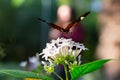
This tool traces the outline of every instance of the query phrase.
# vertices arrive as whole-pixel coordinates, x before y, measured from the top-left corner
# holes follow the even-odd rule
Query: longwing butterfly
[[[37,19],[47,24],[55,29],[59,30],[59,31],[68,33],[72,27],[76,27],[79,23],[79,22],[85,18],[90,12],[91,11],[89,11],[85,13],[78,17],[78,18],[67,25],[66,28],[62,28],[62,27],[50,22],[44,20],[40,18]]]

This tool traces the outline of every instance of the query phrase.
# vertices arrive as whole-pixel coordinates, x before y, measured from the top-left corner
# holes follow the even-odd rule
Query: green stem
[[[58,73],[53,72],[53,74],[54,74],[61,80],[63,80],[62,77],[57,74]]]
[[[67,67],[64,63],[64,66],[63,64],[65,72],[66,80],[68,80],[68,74]]]

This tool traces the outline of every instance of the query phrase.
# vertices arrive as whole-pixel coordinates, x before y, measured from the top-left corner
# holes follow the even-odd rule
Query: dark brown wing
[[[85,13],[80,16],[80,17],[69,24],[68,25],[65,29],[66,30],[68,30],[72,27],[74,27],[78,25],[80,21],[81,21],[91,12],[89,11]]]
[[[61,31],[63,30],[63,28],[57,25],[50,22],[44,20],[40,18],[37,19],[47,24],[55,29],[57,29]]]

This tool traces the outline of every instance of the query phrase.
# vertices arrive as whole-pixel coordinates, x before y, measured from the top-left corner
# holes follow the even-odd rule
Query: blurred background
[[[50,41],[49,40],[48,37],[50,28],[52,28],[36,19],[39,18],[39,17],[43,19],[54,23],[57,19],[57,9],[58,9],[60,5],[64,4],[68,5],[74,10],[75,14],[75,19],[81,15],[82,14],[88,11],[92,11],[91,12],[81,23],[83,26],[85,32],[84,33],[84,40],[83,42],[84,44],[89,50],[84,53],[83,56],[83,62],[89,62],[94,60],[95,59],[96,59],[95,55],[99,37],[99,29],[100,23],[98,23],[98,16],[100,13],[104,1],[102,0],[56,0],[0,0],[0,69],[5,69],[3,68],[12,69],[22,69],[19,65],[20,62],[28,59],[28,57],[34,56],[36,53],[41,52],[42,52],[42,49],[45,48],[46,42]],[[100,73],[98,70],[97,75],[95,71],[95,73],[91,74],[85,79],[83,78],[85,80],[104,80],[100,78]],[[14,78],[3,75],[0,75],[0,80],[19,80]],[[96,76],[97,78],[97,79],[95,78]]]
[[[99,1],[95,2],[97,1],[90,0],[92,1],[83,0],[79,1],[80,0],[75,0],[74,2],[69,0],[35,0],[37,1],[31,0],[1,0],[0,3],[0,45],[0,56],[1,61],[20,61],[30,56],[35,55],[35,53],[40,52],[41,52],[44,47],[45,49],[45,45],[47,41],[48,43],[48,34],[51,27],[48,26],[48,25],[41,22],[36,18],[40,18],[39,17],[43,19],[54,23],[57,19],[57,10],[60,5],[65,4],[69,5],[73,8],[75,13],[76,13],[75,18],[75,19],[82,14],[88,11],[91,11],[91,14],[81,22],[84,26],[85,32],[85,37],[84,44],[89,48],[90,52],[88,55],[90,56],[94,56],[92,55],[94,52],[94,47],[96,46],[97,38],[97,19],[96,21],[97,12],[100,6],[97,5]]]

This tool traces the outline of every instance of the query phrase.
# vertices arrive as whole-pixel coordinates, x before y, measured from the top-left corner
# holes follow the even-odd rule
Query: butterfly
[[[67,25],[66,28],[62,28],[62,27],[55,24],[47,21],[40,18],[37,19],[47,24],[55,29],[59,30],[59,31],[68,33],[72,27],[76,27],[79,23],[81,21],[91,12],[89,11],[85,13],[78,17],[78,18]]]

